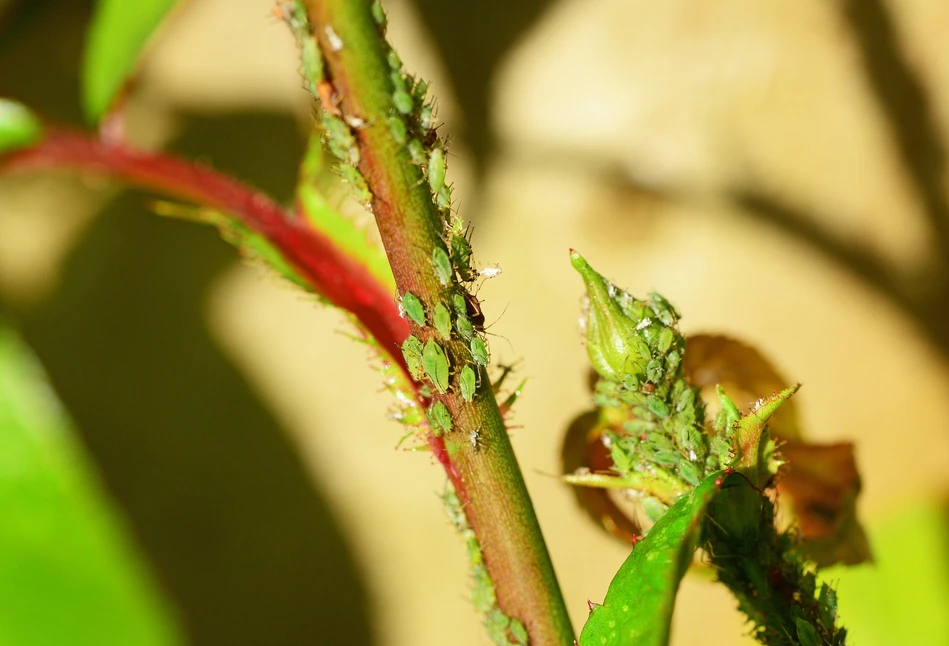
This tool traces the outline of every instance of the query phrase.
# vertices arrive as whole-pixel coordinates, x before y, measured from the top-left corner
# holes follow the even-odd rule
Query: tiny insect
[[[432,149],[429,157],[428,166],[428,181],[431,189],[434,194],[438,194],[445,185],[446,162],[444,148],[437,146]]]
[[[440,246],[436,246],[433,250],[432,259],[435,274],[442,286],[446,286],[450,283],[453,273],[451,262],[447,253],[444,248]]]
[[[485,318],[481,308],[480,303],[476,297],[465,290],[464,295],[466,307],[466,313],[471,322],[478,331],[483,331],[485,323]]]
[[[466,365],[462,370],[459,380],[462,398],[466,401],[470,402],[473,400],[476,389],[477,378],[475,372],[471,367]]]
[[[422,354],[422,366],[424,371],[438,392],[443,393],[447,392],[449,381],[449,367],[448,360],[442,347],[437,343],[430,340],[425,344]]]
[[[470,350],[473,360],[479,365],[486,366],[489,360],[489,356],[487,347],[483,340],[476,336],[470,340]]]
[[[425,316],[424,307],[419,298],[411,292],[406,292],[403,297],[402,302],[402,306],[409,317],[418,325],[425,325]]]
[[[418,380],[421,375],[421,364],[423,347],[420,340],[416,337],[410,335],[405,341],[402,346],[402,351],[408,368],[414,380]]]
[[[440,303],[435,307],[433,314],[433,323],[440,336],[447,341],[451,337],[451,316],[447,307],[444,304]]]
[[[434,422],[433,429],[437,435],[442,434],[437,431],[449,432],[452,428],[452,422],[450,414],[445,404],[439,401],[434,403],[429,410],[430,421]]]

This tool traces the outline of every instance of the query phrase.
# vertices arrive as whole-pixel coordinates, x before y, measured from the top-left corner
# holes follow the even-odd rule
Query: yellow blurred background
[[[429,79],[452,142],[449,172],[462,217],[473,221],[475,260],[504,270],[481,288],[495,362],[515,362],[528,387],[515,409],[513,439],[577,629],[585,619],[587,598],[599,600],[628,549],[593,526],[558,480],[560,442],[569,420],[590,405],[577,320],[582,284],[567,262],[567,249],[579,249],[598,270],[635,294],[659,290],[683,312],[683,331],[729,334],[760,348],[790,380],[804,382],[797,402],[810,440],[855,442],[864,485],[859,514],[874,538],[913,509],[942,509],[949,482],[949,215],[945,153],[949,135],[949,58],[943,55],[949,4],[935,0],[720,0],[388,1],[389,36],[409,70]],[[8,314],[45,367],[108,491],[191,644],[269,644],[482,645],[490,642],[470,604],[463,548],[437,499],[446,479],[427,454],[394,450],[402,429],[386,419],[390,403],[360,346],[345,340],[345,321],[254,267],[243,265],[215,233],[151,215],[148,196],[93,177],[43,174],[0,181],[0,308]],[[273,0],[191,0],[178,9],[153,44],[128,107],[131,140],[198,158],[288,201],[311,115],[290,32],[271,15]],[[0,39],[0,94],[21,100],[56,121],[79,124],[78,62],[90,1],[29,0],[9,8]],[[726,589],[688,578],[678,597],[673,644],[745,644],[747,630]],[[934,534],[922,568],[932,577],[906,595],[947,589],[946,535]],[[841,573],[840,595],[845,626],[847,579]],[[875,643],[866,627],[859,644]]]

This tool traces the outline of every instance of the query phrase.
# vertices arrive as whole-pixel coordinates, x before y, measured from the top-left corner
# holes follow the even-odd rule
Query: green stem
[[[464,288],[454,276],[443,286],[433,269],[433,253],[437,248],[448,254],[444,236],[446,222],[434,203],[421,167],[413,163],[407,147],[397,141],[389,125],[390,116],[400,118],[393,101],[394,86],[387,57],[390,51],[372,14],[368,0],[304,0],[324,60],[323,73],[338,97],[338,105],[356,140],[359,154],[358,168],[372,194],[372,207],[400,295],[411,292],[419,298],[429,313],[439,304],[452,304],[452,296],[464,293]],[[411,323],[412,333],[424,344],[438,339],[453,369],[448,392],[433,395],[433,401],[444,403],[451,416],[451,430],[442,436],[450,464],[445,464],[471,528],[476,534],[503,613],[524,623],[533,644],[572,644],[574,635],[554,570],[485,368],[475,366],[480,382],[472,401],[463,399],[458,381],[462,366],[472,366],[470,348],[458,335],[442,341],[433,326]]]

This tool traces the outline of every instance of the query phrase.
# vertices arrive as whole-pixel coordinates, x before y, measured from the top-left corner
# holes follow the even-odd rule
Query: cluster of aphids
[[[621,432],[605,436],[616,468],[621,473],[640,470],[653,471],[657,469],[673,473],[692,486],[696,486],[704,474],[717,470],[719,461],[709,454],[708,438],[703,428],[704,408],[696,390],[682,374],[681,366],[686,344],[677,328],[678,312],[661,296],[653,293],[645,302],[623,294],[622,307],[631,320],[638,321],[635,332],[642,342],[642,355],[636,363],[638,368],[619,382],[601,379],[596,386],[595,400],[598,405],[626,411]]]

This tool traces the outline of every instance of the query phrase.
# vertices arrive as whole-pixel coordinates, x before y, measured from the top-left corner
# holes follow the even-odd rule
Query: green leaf
[[[709,503],[720,490],[726,475],[718,472],[708,477],[690,494],[679,499],[656,523],[645,538],[636,543],[632,551],[611,582],[603,606],[594,606],[580,636],[579,646],[662,646],[668,642],[673,609],[678,586],[690,564],[699,539],[702,521]],[[739,475],[733,480],[745,482]]]
[[[882,518],[868,530],[875,562],[852,567],[839,566],[820,570],[820,579],[836,585],[839,611],[846,624],[853,643],[862,646],[886,646],[894,644],[949,644],[949,587],[949,521],[944,500],[914,500]]]
[[[352,220],[330,206],[325,197],[312,184],[300,183],[297,194],[305,216],[316,229],[326,236],[340,249],[367,269],[386,289],[395,292],[395,282],[389,263],[382,249],[368,240],[366,231],[357,226]]]
[[[39,646],[117,646],[131,644],[139,646],[166,646],[184,643],[170,612],[110,504],[95,481],[55,397],[44,382],[44,375],[11,330],[0,322],[0,528],[0,644]]]
[[[96,122],[108,112],[127,79],[133,72],[154,31],[158,28],[168,11],[176,4],[176,0],[99,0],[89,29],[82,68],[83,102],[87,117]]]
[[[0,154],[31,145],[42,137],[42,126],[33,113],[20,103],[0,98]]]

